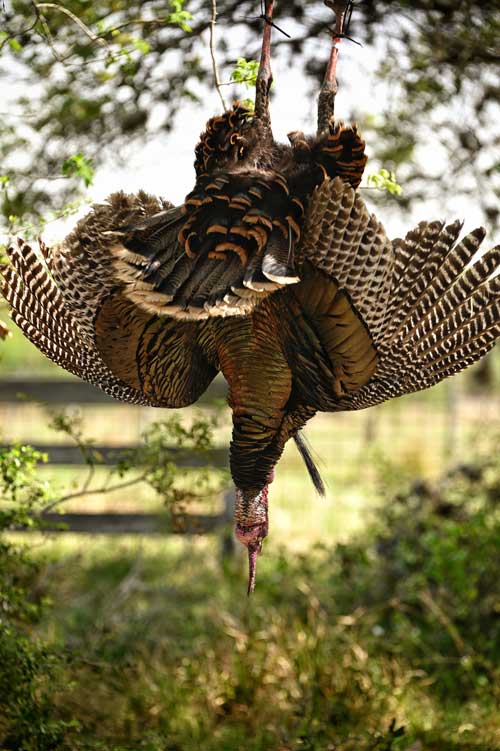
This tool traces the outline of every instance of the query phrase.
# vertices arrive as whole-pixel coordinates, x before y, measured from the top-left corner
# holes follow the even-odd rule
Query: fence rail
[[[79,534],[137,534],[146,535],[169,534],[202,534],[222,530],[222,550],[225,555],[232,553],[232,537],[228,536],[227,529],[232,517],[234,505],[234,491],[230,490],[223,494],[223,508],[220,513],[211,515],[195,514],[175,515],[174,519],[167,514],[139,513],[47,513],[41,516],[46,529],[56,532],[69,532]],[[96,387],[80,381],[48,378],[5,378],[0,381],[0,403],[13,403],[21,407],[24,399],[28,404],[33,401],[45,404],[121,405]],[[194,468],[203,466],[226,467],[228,463],[228,448],[217,448],[202,453],[173,448],[168,451],[179,466]],[[35,449],[47,454],[49,465],[85,466],[87,462],[84,454],[78,446],[65,444],[43,444],[31,443]],[[117,464],[131,452],[140,448],[141,444],[135,443],[121,446],[99,445],[95,444],[89,448],[96,453],[99,463],[110,467]],[[206,405],[226,396],[226,384],[221,377],[215,379],[200,401]]]
[[[117,405],[122,403],[109,396],[100,389],[86,382],[68,379],[40,378],[35,379],[25,378],[1,378],[0,383],[0,402],[19,402],[20,397],[27,396],[30,400],[43,402],[49,404],[90,404]],[[212,403],[216,400],[225,398],[227,393],[227,387],[223,378],[219,376],[212,383],[200,399],[199,404],[206,404]]]
[[[169,455],[179,467],[192,468],[211,466],[222,468],[227,466],[229,453],[226,448],[217,448],[203,452],[189,453],[184,450],[172,447],[167,449]],[[87,462],[81,450],[77,445],[35,443],[30,441],[31,446],[36,450],[46,454],[50,465],[62,466],[66,465],[77,466],[87,465]],[[90,451],[94,452],[98,465],[115,466],[128,457],[130,453],[141,448],[141,443],[116,446],[93,444],[88,447]],[[4,445],[0,447],[4,449],[9,447]]]
[[[115,513],[54,513],[50,512],[40,515],[44,530],[61,533],[68,532],[79,534],[104,534],[108,535],[127,534],[155,535],[174,534],[197,535],[216,531],[230,522],[232,512],[228,518],[227,513],[215,514],[177,514],[173,517],[167,514]],[[228,498],[224,508],[232,511],[232,491],[227,491]],[[18,531],[31,531],[28,526]]]

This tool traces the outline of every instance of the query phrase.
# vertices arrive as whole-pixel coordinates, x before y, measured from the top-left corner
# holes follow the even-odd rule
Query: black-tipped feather
[[[325,496],[326,492],[325,486],[323,480],[311,454],[310,450],[305,441],[305,439],[301,433],[298,432],[294,435],[294,439],[299,452],[305,464],[311,479],[316,490],[320,496]]]

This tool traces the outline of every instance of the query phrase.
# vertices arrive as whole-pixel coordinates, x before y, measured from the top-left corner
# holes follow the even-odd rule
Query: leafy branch
[[[258,60],[246,60],[243,56],[237,59],[236,65],[231,74],[230,79],[230,83],[243,83],[247,89],[255,88],[257,79],[259,64]]]
[[[37,221],[23,224],[19,216],[10,213],[7,218],[8,226],[5,234],[9,236],[22,233],[26,236],[39,234],[47,224],[75,214],[86,200],[84,198],[67,203],[59,212],[49,214],[47,218],[39,217]],[[78,153],[66,158],[61,167],[61,175],[29,175],[31,180],[55,180],[75,178],[81,179],[86,187],[92,185],[94,177],[93,161],[82,154]],[[13,183],[13,177],[24,177],[25,175],[18,172],[16,176],[12,173],[0,175],[0,194],[3,192],[8,200],[8,189]]]
[[[54,412],[49,410],[51,428],[69,437],[81,452],[88,469],[85,479],[77,490],[50,498],[39,512],[46,513],[68,501],[91,495],[101,495],[145,484],[150,486],[169,506],[173,512],[175,506],[188,500],[198,499],[208,492],[213,484],[213,478],[208,470],[198,478],[198,486],[195,494],[178,485],[183,476],[178,467],[179,462],[195,453],[205,453],[213,448],[213,430],[216,424],[216,419],[197,416],[188,428],[184,426],[179,416],[175,414],[166,420],[153,423],[143,433],[143,444],[136,449],[120,451],[119,461],[109,472],[108,480],[103,484],[93,484],[96,468],[105,466],[104,459],[94,447],[94,442],[84,436],[80,417],[69,412]],[[218,486],[223,481],[224,473],[218,471]]]
[[[192,33],[192,28],[188,22],[193,18],[193,14],[183,8],[184,4],[184,0],[170,0],[171,11],[167,18],[167,23],[180,26],[179,27],[184,31],[188,33]],[[214,5],[214,0],[213,1],[212,5]]]
[[[92,160],[86,158],[82,153],[77,153],[64,161],[62,167],[62,172],[63,176],[68,177],[78,176],[82,179],[86,187],[92,185],[94,177],[94,170]]]
[[[402,186],[397,182],[395,173],[384,168],[381,168],[378,172],[369,174],[367,177],[367,187],[370,188],[388,192],[392,195],[396,195],[397,196],[402,194],[403,190]]]
[[[21,234],[27,239],[38,236],[46,225],[67,217],[71,216],[78,212],[82,205],[88,202],[86,198],[81,198],[65,205],[59,212],[49,213],[48,217],[38,217],[36,222],[21,223],[20,217],[12,214],[7,217],[8,221],[7,231],[3,233],[7,239],[11,236]],[[2,246],[0,243],[0,251]]]

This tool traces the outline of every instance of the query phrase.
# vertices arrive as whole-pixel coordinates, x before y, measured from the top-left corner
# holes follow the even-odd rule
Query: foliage
[[[48,599],[37,594],[35,582],[41,570],[28,548],[1,536],[0,541],[0,743],[2,748],[39,751],[66,748],[63,738],[68,728],[76,727],[76,723],[67,723],[62,719],[55,719],[52,683],[62,680],[61,671],[64,665],[64,657],[37,638],[29,636],[29,632],[40,619],[44,607],[48,606]],[[46,457],[26,446],[15,446],[9,449],[0,449],[0,534],[21,527],[34,527],[39,525],[34,515],[50,498],[50,488],[38,476],[37,467]]]
[[[254,88],[256,84],[259,62],[256,60],[247,60],[243,57],[239,57],[235,67],[230,76],[231,80],[237,83],[243,83],[247,89]]]
[[[433,487],[402,476],[392,465],[380,461],[380,495],[386,500],[363,535],[332,550],[320,546],[306,555],[267,547],[261,560],[258,588],[250,602],[244,595],[244,566],[229,562],[217,573],[211,546],[197,544],[107,542],[32,551],[39,573],[21,572],[27,600],[46,601],[23,647],[32,651],[36,642],[52,655],[51,684],[46,685],[44,727],[58,727],[59,740],[23,746],[12,733],[12,713],[0,718],[0,746],[7,748],[105,749],[109,751],[184,749],[267,751],[311,749],[345,751],[460,751],[492,751],[495,746],[499,634],[494,596],[498,554],[495,543],[500,530],[495,504],[500,492],[500,459],[492,452],[482,459],[457,469]],[[13,660],[0,662],[15,687],[34,669],[20,648],[15,670]]]
[[[51,508],[71,499],[90,494],[100,494],[144,484],[150,487],[163,501],[174,525],[177,516],[186,510],[187,504],[218,490],[226,479],[225,473],[210,466],[210,452],[213,447],[213,431],[217,423],[216,416],[208,417],[196,414],[187,428],[176,412],[164,420],[151,423],[142,434],[142,443],[138,448],[120,451],[115,465],[109,469],[107,482],[102,486],[95,483],[95,470],[103,464],[104,458],[93,446],[94,441],[83,435],[81,415],[68,410],[51,413],[50,427],[66,435],[78,446],[88,467],[88,475],[79,489],[56,499],[50,504]],[[205,469],[198,472],[196,480],[196,491],[187,490],[185,484],[185,473],[178,471],[184,460],[204,453]]]
[[[187,23],[193,19],[193,14],[183,8],[184,4],[184,0],[170,0],[171,11],[167,18],[167,22],[171,24],[177,25],[184,31],[190,33],[192,32],[192,27]]]
[[[38,465],[48,457],[28,446],[19,445],[0,449],[0,748],[21,751],[62,751],[71,747],[65,740],[81,731],[80,721],[58,712],[56,706],[58,695],[68,684],[67,671],[73,670],[79,659],[73,660],[63,650],[34,635],[33,630],[45,612],[54,606],[51,597],[43,593],[43,570],[29,546],[16,542],[5,533],[25,528],[43,531],[44,524],[40,514],[69,499],[101,490],[92,486],[93,472],[100,458],[83,435],[78,419],[66,413],[52,415],[53,427],[71,437],[83,452],[89,467],[89,474],[80,489],[61,496],[57,489],[41,478]],[[206,451],[211,447],[211,422],[197,417],[187,428],[176,416],[147,428],[143,449],[131,453],[119,466],[117,472],[121,478],[132,475],[128,483],[148,482],[170,505],[172,510],[190,499],[197,498],[200,491],[191,494],[175,485],[181,473],[175,463],[185,452]],[[108,482],[103,490],[113,490],[113,484]]]
[[[206,35],[211,15],[210,3],[193,0],[188,4],[173,1],[166,14],[164,1],[119,3],[103,0],[90,4],[69,0],[60,9],[36,7],[26,0],[15,0],[6,13],[0,51],[11,85],[18,76],[29,81],[29,90],[22,91],[17,103],[10,98],[1,122],[0,160],[10,180],[9,194],[2,193],[2,211],[5,217],[42,214],[48,205],[64,205],[76,182],[48,183],[46,178],[57,173],[61,162],[78,153],[97,162],[124,146],[170,129],[186,98],[199,100],[201,90],[212,81],[210,57],[206,49]],[[376,40],[382,61],[378,69],[369,72],[375,84],[382,83],[387,94],[382,111],[374,117],[364,112],[363,133],[370,143],[370,155],[389,170],[396,170],[406,190],[397,200],[402,208],[421,198],[472,195],[491,225],[498,225],[498,119],[492,115],[500,86],[495,49],[499,28],[498,3],[456,2],[370,0],[355,5],[349,34],[367,46]],[[322,77],[327,51],[326,32],[333,16],[320,0],[296,1],[278,4],[279,23],[284,27],[293,20],[294,35],[290,41],[279,38],[279,52],[296,69],[301,68],[315,83]],[[255,50],[262,22],[256,15],[257,0],[219,0],[219,22],[228,33],[219,35],[219,58],[222,71],[234,69],[234,46],[227,44],[227,36],[244,36],[246,49]],[[353,117],[360,117],[360,107],[354,91],[349,92],[351,73],[343,64],[339,66],[340,85],[353,103]],[[30,163],[21,174],[14,169],[15,159],[30,153]],[[430,159],[428,146],[439,150],[440,159]]]
[[[84,155],[79,153],[71,156],[63,162],[62,169],[62,174],[65,176],[77,176],[82,179],[86,187],[92,186],[94,175],[94,170],[92,160],[86,159]]]
[[[401,195],[402,191],[402,187],[398,183],[396,179],[395,173],[384,168],[382,168],[377,172],[368,174],[366,181],[368,186],[380,190],[389,192],[392,195]]]

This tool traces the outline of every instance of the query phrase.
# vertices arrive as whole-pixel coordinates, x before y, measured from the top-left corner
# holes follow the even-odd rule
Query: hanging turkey
[[[500,259],[498,246],[469,267],[485,233],[480,228],[458,241],[461,223],[422,222],[403,239],[389,240],[377,219],[369,214],[357,190],[365,164],[364,143],[354,128],[334,122],[336,41],[341,36],[343,17],[338,11],[332,51],[319,102],[318,133],[314,138],[295,131],[285,145],[274,142],[269,114],[270,44],[273,2],[268,0],[254,113],[240,105],[209,121],[195,152],[196,186],[178,208],[142,193],[133,196],[117,193],[93,209],[61,244],[51,249],[41,245],[43,259],[22,241],[8,251],[11,264],[3,269],[3,292],[10,305],[12,318],[27,337],[53,361],[120,400],[157,407],[180,408],[196,402],[219,371],[227,379],[233,419],[230,464],[236,490],[235,522],[237,538],[249,548],[249,592],[254,586],[256,557],[268,532],[268,487],[287,440],[294,437],[316,484],[321,484],[298,430],[317,412],[361,409],[400,395],[427,388],[478,360],[492,348],[500,331],[500,277],[492,278]]]

